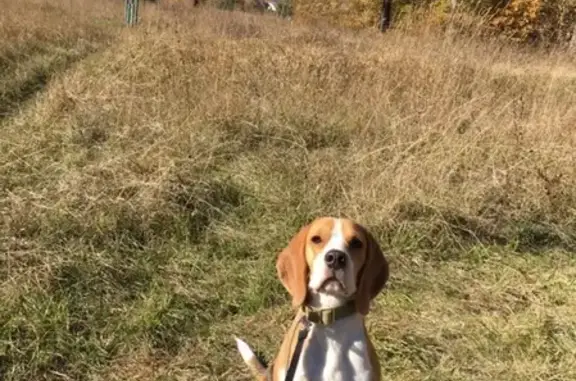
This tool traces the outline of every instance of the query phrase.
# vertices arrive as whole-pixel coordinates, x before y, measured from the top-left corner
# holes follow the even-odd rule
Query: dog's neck
[[[326,325],[322,324],[312,324],[308,335],[306,347],[299,360],[294,380],[321,380],[346,381],[351,380],[366,381],[371,380],[372,371],[368,349],[368,345],[363,316],[357,312]],[[331,308],[338,308],[349,301],[340,301],[320,296],[316,299],[312,298],[307,307],[324,309]]]
[[[308,294],[306,306],[312,309],[332,309],[340,307],[348,303],[349,299],[321,292],[314,292],[310,290]]]

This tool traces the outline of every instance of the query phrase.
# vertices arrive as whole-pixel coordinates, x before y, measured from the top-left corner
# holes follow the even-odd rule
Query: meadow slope
[[[60,0],[0,1],[0,69],[0,380],[250,380],[235,350],[232,335],[240,335],[271,359],[291,316],[287,295],[274,275],[274,257],[301,225],[320,215],[341,215],[356,219],[376,234],[392,265],[388,289],[378,297],[367,323],[388,381],[576,380],[576,148],[576,66],[566,53],[514,48],[431,31],[352,32],[293,23],[276,18],[167,4],[145,7],[139,28],[122,27],[122,8],[114,1]]]

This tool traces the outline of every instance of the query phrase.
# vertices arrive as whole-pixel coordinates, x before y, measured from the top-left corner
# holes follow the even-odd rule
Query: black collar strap
[[[356,313],[356,306],[354,301],[350,301],[346,304],[332,309],[314,310],[303,306],[302,311],[307,320],[310,322],[321,325],[329,325],[340,319],[346,318]]]

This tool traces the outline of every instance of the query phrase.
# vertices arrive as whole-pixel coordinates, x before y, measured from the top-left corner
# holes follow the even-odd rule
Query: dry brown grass
[[[10,114],[22,105],[27,100],[41,90],[51,77],[105,45],[116,35],[119,24],[113,16],[121,16],[119,4],[107,1],[97,4],[73,0],[54,2],[43,0],[28,0],[21,2],[3,2],[0,17],[0,91],[0,118]]]
[[[63,33],[48,33],[58,20],[37,12],[28,27],[2,41],[2,53],[38,42],[39,47],[54,44],[67,52],[74,50],[76,36],[84,34],[94,48],[86,59],[52,69],[46,87],[33,98],[10,98],[10,113],[0,121],[0,300],[0,372],[6,380],[177,380],[249,380],[248,374],[235,351],[230,335],[238,333],[271,357],[290,316],[286,296],[274,274],[274,257],[300,225],[318,215],[346,215],[367,224],[379,239],[393,264],[389,290],[379,297],[368,321],[387,380],[567,380],[575,378],[574,304],[576,188],[576,69],[566,54],[511,50],[490,42],[397,30],[383,36],[372,32],[347,32],[289,23],[272,17],[189,9],[182,5],[146,7],[141,27],[122,30],[114,19],[122,12],[103,1],[79,12],[81,0],[51,2],[53,9],[95,16],[61,26]],[[11,2],[0,0],[5,15],[0,26],[5,30],[25,13]],[[30,55],[23,50],[12,67],[27,63]],[[50,60],[51,54],[39,54],[38,61]]]
[[[344,0],[318,1],[308,0],[293,0],[294,18],[303,19],[313,22],[332,23],[330,24],[354,29],[367,28],[374,28],[378,25],[381,9],[381,2],[373,0],[354,0],[350,1]]]

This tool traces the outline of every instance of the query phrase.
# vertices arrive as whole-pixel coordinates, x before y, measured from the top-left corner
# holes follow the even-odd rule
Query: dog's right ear
[[[305,301],[307,293],[309,270],[306,259],[306,246],[308,233],[310,224],[301,229],[291,240],[286,248],[279,254],[276,265],[278,276],[285,287],[292,297],[292,303],[294,307],[300,307]]]

